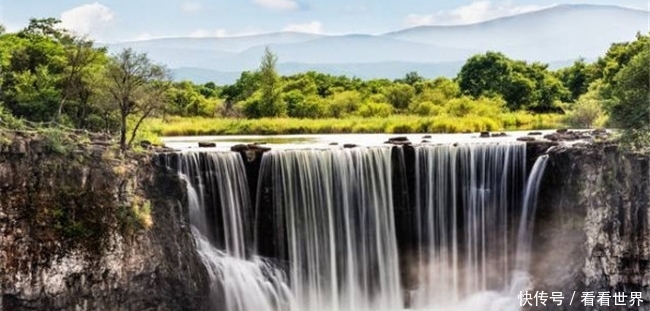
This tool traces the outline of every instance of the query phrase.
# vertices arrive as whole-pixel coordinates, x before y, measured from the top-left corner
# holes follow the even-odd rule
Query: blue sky
[[[191,36],[195,37],[218,36],[232,36],[290,30],[314,33],[335,34],[362,33],[376,34],[417,25],[432,24],[466,24],[543,8],[558,4],[588,4],[615,5],[648,11],[650,0],[524,0],[520,1],[478,0],[471,1],[455,0],[439,1],[409,0],[390,1],[384,0],[207,0],[102,0],[98,1],[60,0],[0,0],[2,9],[1,22],[11,31],[24,27],[30,17],[56,17],[62,20],[64,26],[103,42],[113,42],[162,37]]]

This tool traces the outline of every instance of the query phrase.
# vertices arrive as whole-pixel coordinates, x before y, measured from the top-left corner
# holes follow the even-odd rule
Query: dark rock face
[[[567,298],[576,290],[576,298],[586,291],[605,292],[625,292],[628,302],[631,292],[642,292],[644,301],[650,300],[650,231],[648,224],[650,201],[648,195],[650,191],[648,156],[623,151],[613,145],[600,144],[582,147],[557,147],[550,150],[550,157],[539,198],[533,245],[533,263],[532,272],[535,282],[535,290],[550,292],[562,290]],[[534,310],[593,310],[586,307],[578,299],[571,305],[530,308]],[[613,298],[606,310],[650,310],[650,305],[644,302],[640,307],[614,306]]]
[[[11,145],[16,147],[0,151],[0,310],[205,310],[207,305],[208,282],[205,270],[196,252],[190,229],[183,184],[174,172],[154,163],[148,155],[129,155],[120,159],[105,143],[90,143],[65,154],[54,153],[41,147],[36,137],[16,137]]]

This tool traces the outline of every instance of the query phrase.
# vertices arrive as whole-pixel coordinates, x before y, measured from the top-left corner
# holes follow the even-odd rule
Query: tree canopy
[[[8,33],[0,26],[0,98],[3,114],[35,122],[53,122],[71,127],[117,134],[124,150],[131,145],[143,120],[149,117],[172,117],[272,118],[281,117],[306,118],[384,117],[396,114],[443,117],[497,118],[508,113],[566,113],[566,121],[579,126],[609,125],[603,122],[609,114],[610,125],[637,132],[648,132],[648,70],[649,35],[637,34],[636,41],[613,43],[607,52],[594,63],[579,58],[570,66],[553,71],[545,64],[511,59],[499,52],[488,52],[469,57],[455,78],[425,77],[416,72],[406,72],[402,78],[393,80],[382,78],[364,80],[354,77],[310,71],[281,76],[277,68],[281,56],[266,48],[257,69],[243,72],[234,83],[227,85],[212,83],[198,84],[188,81],[172,81],[167,68],[151,60],[147,55],[128,49],[112,55],[89,39],[76,36],[61,28],[56,18],[31,19],[29,25],[20,31]]]
[[[525,109],[536,112],[549,112],[558,111],[557,103],[567,95],[568,91],[557,78],[547,69],[548,65],[537,63],[529,64],[525,62],[512,60],[501,53],[495,52],[486,52],[488,53],[472,56],[464,65],[459,72],[457,80],[461,90],[464,94],[477,98],[484,96],[492,97],[499,96],[505,100],[509,109],[514,110]]]

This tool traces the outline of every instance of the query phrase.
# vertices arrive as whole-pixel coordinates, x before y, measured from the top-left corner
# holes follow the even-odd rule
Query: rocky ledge
[[[188,223],[185,201],[184,186],[175,173],[156,163],[148,153],[121,154],[108,139],[77,134],[73,140],[59,141],[57,137],[47,137],[30,133],[2,133],[0,140],[0,310],[206,310],[208,283],[203,266],[197,256]]]
[[[579,298],[583,292],[608,292],[612,295],[617,292],[626,293],[628,303],[631,292],[641,292],[644,302],[640,307],[616,306],[612,299],[611,306],[602,310],[650,310],[650,212],[650,181],[649,154],[625,150],[614,144],[605,142],[586,145],[559,145],[548,151],[549,159],[539,196],[533,244],[533,259],[532,272],[534,279],[534,291],[562,291],[567,298],[576,292],[576,299],[572,305],[557,306],[551,303],[546,307],[531,308],[531,310],[601,310],[600,308],[587,309]],[[558,133],[562,135],[574,135],[569,133]]]

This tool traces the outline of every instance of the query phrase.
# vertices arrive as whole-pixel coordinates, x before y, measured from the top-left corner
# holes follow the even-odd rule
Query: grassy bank
[[[172,117],[165,120],[159,119],[149,119],[143,126],[145,136],[178,136],[262,134],[266,135],[277,134],[327,134],[350,133],[454,133],[488,131],[542,129],[555,128],[561,126],[561,115],[546,114],[534,115],[522,112],[501,114],[497,118],[473,116],[456,117],[442,116],[425,117],[410,115],[395,115],[384,118],[366,118],[356,117],[337,119],[313,119],[279,118],[247,119],[194,117],[190,118]]]

